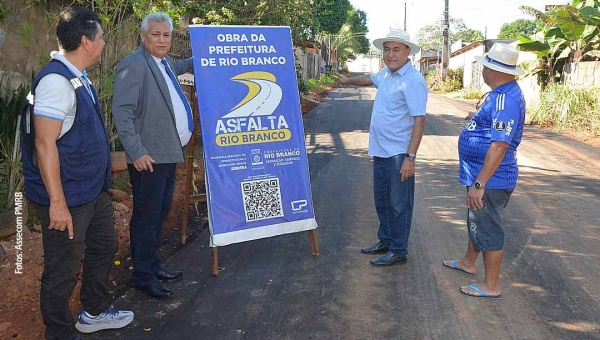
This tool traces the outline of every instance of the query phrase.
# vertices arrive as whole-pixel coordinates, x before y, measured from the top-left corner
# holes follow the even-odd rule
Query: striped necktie
[[[188,127],[189,131],[192,133],[194,129],[193,124],[192,111],[187,99],[180,86],[178,81],[173,72],[172,72],[165,59],[162,59],[161,62],[164,65],[166,72],[171,80],[175,88],[185,107],[187,113]]]

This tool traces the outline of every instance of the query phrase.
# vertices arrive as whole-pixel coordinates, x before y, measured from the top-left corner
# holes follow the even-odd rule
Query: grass
[[[318,79],[308,79],[306,80],[306,84],[308,91],[309,92],[317,90],[321,88],[325,85],[333,84],[337,81],[336,80],[333,75],[329,74],[331,75],[324,75],[322,76]]]
[[[600,137],[600,89],[596,88],[591,88],[571,87],[561,84],[550,84],[545,90],[540,93],[540,98],[531,109],[530,122],[536,124],[544,126],[551,126],[555,128],[559,131],[568,131],[588,133],[595,137]]]
[[[458,98],[467,99],[480,99],[482,96],[483,95],[481,91],[476,89],[468,88],[466,89],[462,89],[459,94]]]

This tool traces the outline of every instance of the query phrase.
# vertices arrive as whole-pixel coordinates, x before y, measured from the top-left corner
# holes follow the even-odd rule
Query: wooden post
[[[317,256],[320,254],[319,249],[316,231],[316,229],[311,229],[313,230],[309,230],[309,237],[310,243],[312,250],[312,254],[313,256]]]
[[[184,202],[183,213],[182,228],[181,243],[186,245],[187,237],[187,227],[189,215],[189,208],[192,189],[193,171],[193,167],[195,152],[195,148],[198,123],[198,110],[196,96],[195,85],[192,89],[192,113],[193,117],[194,131],[189,142],[188,147],[186,178],[184,193]]]
[[[218,256],[217,247],[212,247],[212,273],[214,276],[218,276],[219,272],[218,261]]]
[[[194,131],[188,144],[188,150],[186,174],[186,183],[184,191],[184,203],[182,227],[182,235],[181,239],[182,244],[185,244],[187,240],[187,227],[189,215],[189,205],[202,202],[206,202],[206,193],[193,194],[193,177],[195,154],[195,149],[199,132],[199,111],[196,96],[195,85],[192,88],[192,113],[193,117]]]

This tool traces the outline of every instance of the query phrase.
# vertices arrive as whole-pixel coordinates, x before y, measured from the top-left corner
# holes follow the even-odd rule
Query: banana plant
[[[545,22],[547,26],[544,30],[529,37],[522,35],[518,37],[520,44],[516,47],[521,50],[536,53],[538,57],[538,63],[527,70],[531,74],[537,74],[542,87],[549,83],[553,83],[561,77],[563,67],[569,62],[578,62],[600,57],[600,40],[599,36],[600,30],[600,0],[574,0],[569,5],[547,6],[546,11],[542,12],[530,7],[522,6],[521,10]]]

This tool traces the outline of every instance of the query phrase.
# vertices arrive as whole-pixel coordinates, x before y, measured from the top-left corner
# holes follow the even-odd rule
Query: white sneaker
[[[106,329],[116,329],[124,327],[130,323],[134,318],[134,313],[130,311],[117,310],[112,307],[108,308],[108,309],[96,316],[93,316],[84,311],[80,311],[79,319],[75,326],[78,331],[82,333],[90,333]]]

